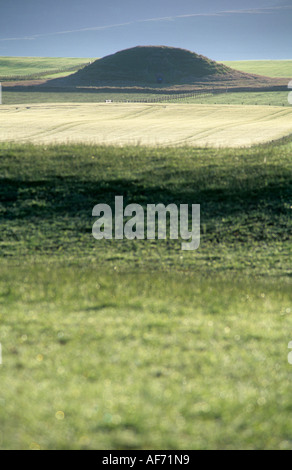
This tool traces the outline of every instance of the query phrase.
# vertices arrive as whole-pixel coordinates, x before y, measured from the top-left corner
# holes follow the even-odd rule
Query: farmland
[[[38,143],[84,142],[91,143],[113,144],[172,145],[206,145],[234,147],[239,146],[247,146],[272,140],[288,135],[292,132],[292,110],[288,108],[257,106],[192,105],[168,104],[124,104],[120,103],[100,104],[69,104],[61,104],[22,106],[2,106],[0,113],[1,133],[0,141],[28,141]]]

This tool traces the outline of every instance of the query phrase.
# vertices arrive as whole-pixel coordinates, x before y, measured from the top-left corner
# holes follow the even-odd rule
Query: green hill
[[[222,61],[223,64],[236,70],[247,73],[253,74],[257,74],[262,76],[271,77],[283,77],[292,78],[292,60],[248,60],[244,61]]]
[[[39,57],[0,57],[0,80],[3,81],[36,79],[41,78],[47,78],[55,74],[69,75],[70,73],[75,72],[86,65],[94,59],[84,58],[61,58]]]
[[[56,80],[54,84],[68,86],[72,85],[95,86],[103,84],[132,83],[155,84],[159,83],[176,84],[192,83],[204,77],[217,76],[225,76],[235,72],[226,66],[215,62],[205,57],[184,49],[162,46],[138,46],[133,48],[121,51],[98,60],[72,75],[62,80]]]

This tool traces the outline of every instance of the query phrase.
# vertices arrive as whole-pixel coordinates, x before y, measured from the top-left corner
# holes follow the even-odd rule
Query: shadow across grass
[[[246,149],[231,150],[193,149],[188,148],[172,149],[133,147],[120,148],[93,146],[7,146],[3,145],[0,154],[0,166],[2,170],[0,193],[0,213],[2,225],[1,238],[2,248],[11,250],[14,243],[21,243],[26,253],[37,250],[44,239],[49,240],[52,254],[61,249],[68,250],[92,246],[93,207],[98,203],[109,204],[114,214],[115,196],[124,196],[124,207],[131,203],[140,204],[146,210],[148,204],[201,204],[201,232],[205,245],[231,244],[234,249],[248,243],[250,252],[253,243],[289,243],[291,231],[291,140],[286,138],[278,143]],[[108,246],[108,259],[115,259],[117,253]],[[130,252],[135,253],[137,247],[133,244],[126,247]],[[170,241],[166,241],[167,250],[172,250]]]

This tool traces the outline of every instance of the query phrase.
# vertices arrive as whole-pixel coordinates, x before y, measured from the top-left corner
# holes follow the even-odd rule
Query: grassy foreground
[[[0,333],[3,355],[0,398],[0,449],[19,449],[292,449],[292,426],[290,418],[292,374],[287,359],[292,324],[291,267],[291,139],[245,150],[123,147],[0,145],[0,216],[1,220]],[[201,246],[196,252],[181,252],[180,241],[94,240],[91,233],[93,205],[102,202],[113,205],[114,195],[123,195],[126,203],[201,203]]]
[[[47,265],[45,258],[42,264],[27,264],[1,269],[0,281],[1,297],[1,324],[0,331],[4,362],[1,368],[0,412],[2,449],[228,449],[240,448],[259,449],[291,449],[291,368],[287,361],[288,343],[291,339],[291,285],[278,280],[262,281],[247,280],[241,281],[227,277],[207,279],[200,275],[129,273],[108,272],[104,264],[87,265],[80,262],[74,266]]]

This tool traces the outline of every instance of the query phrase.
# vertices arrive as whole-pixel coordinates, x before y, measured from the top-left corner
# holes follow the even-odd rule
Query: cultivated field
[[[262,143],[285,136],[292,132],[292,109],[288,108],[257,106],[232,106],[164,104],[124,104],[120,103],[100,104],[77,104],[55,104],[23,106],[2,106],[0,110],[1,141],[45,143],[58,143],[75,142],[111,144],[173,145],[222,146],[232,147],[241,146],[249,146],[256,143]]]

